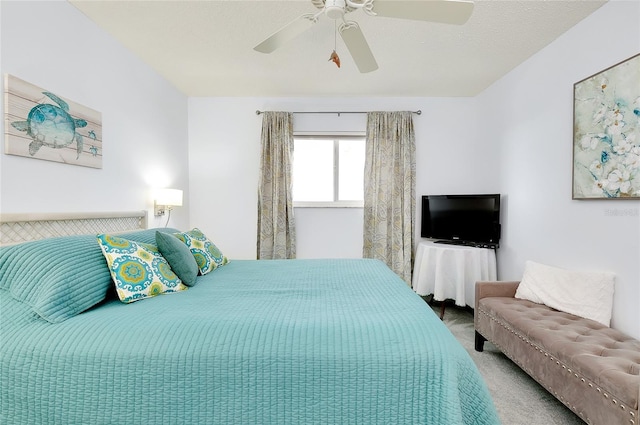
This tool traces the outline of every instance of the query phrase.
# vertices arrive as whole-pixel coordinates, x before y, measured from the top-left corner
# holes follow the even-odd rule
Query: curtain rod
[[[339,116],[342,114],[366,114],[366,111],[293,111],[290,113],[297,114],[336,114]],[[417,115],[421,115],[422,111],[418,110],[416,111],[411,111],[412,113]],[[256,110],[256,115],[259,115],[267,111]]]

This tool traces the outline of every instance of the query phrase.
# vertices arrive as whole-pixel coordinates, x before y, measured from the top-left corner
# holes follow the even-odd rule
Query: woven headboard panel
[[[147,228],[147,211],[141,211],[128,212],[84,213],[53,213],[31,214],[0,214],[0,245],[10,245],[18,243],[54,237],[109,232],[113,233],[145,229]]]

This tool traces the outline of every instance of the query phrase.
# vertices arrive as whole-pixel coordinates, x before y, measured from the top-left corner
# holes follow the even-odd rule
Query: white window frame
[[[294,132],[294,139],[299,138],[312,138],[333,139],[334,143],[334,162],[333,166],[334,178],[334,201],[293,201],[294,208],[364,208],[364,201],[341,201],[336,199],[339,193],[339,139],[356,138],[365,138],[366,132]],[[363,179],[364,177],[364,168],[363,170]]]

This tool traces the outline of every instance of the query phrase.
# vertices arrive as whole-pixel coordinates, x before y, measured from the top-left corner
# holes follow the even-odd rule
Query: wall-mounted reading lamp
[[[163,216],[168,212],[167,225],[170,218],[171,211],[174,206],[182,206],[183,200],[183,191],[178,189],[165,189],[167,188],[157,190],[154,201],[154,214],[156,217]]]

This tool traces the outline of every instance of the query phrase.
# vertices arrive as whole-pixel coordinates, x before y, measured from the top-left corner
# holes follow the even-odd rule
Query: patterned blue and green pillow
[[[158,295],[186,290],[187,288],[171,269],[166,259],[162,257],[155,245],[136,242],[120,237],[105,234],[101,234],[96,237],[107,261],[111,276],[115,284],[117,293],[120,300],[125,303],[129,303]]]
[[[200,229],[195,228],[187,232],[175,233],[173,234],[185,244],[186,244],[195,258],[201,275],[204,275],[216,269],[229,263],[229,259],[223,255],[216,245],[207,238]]]

